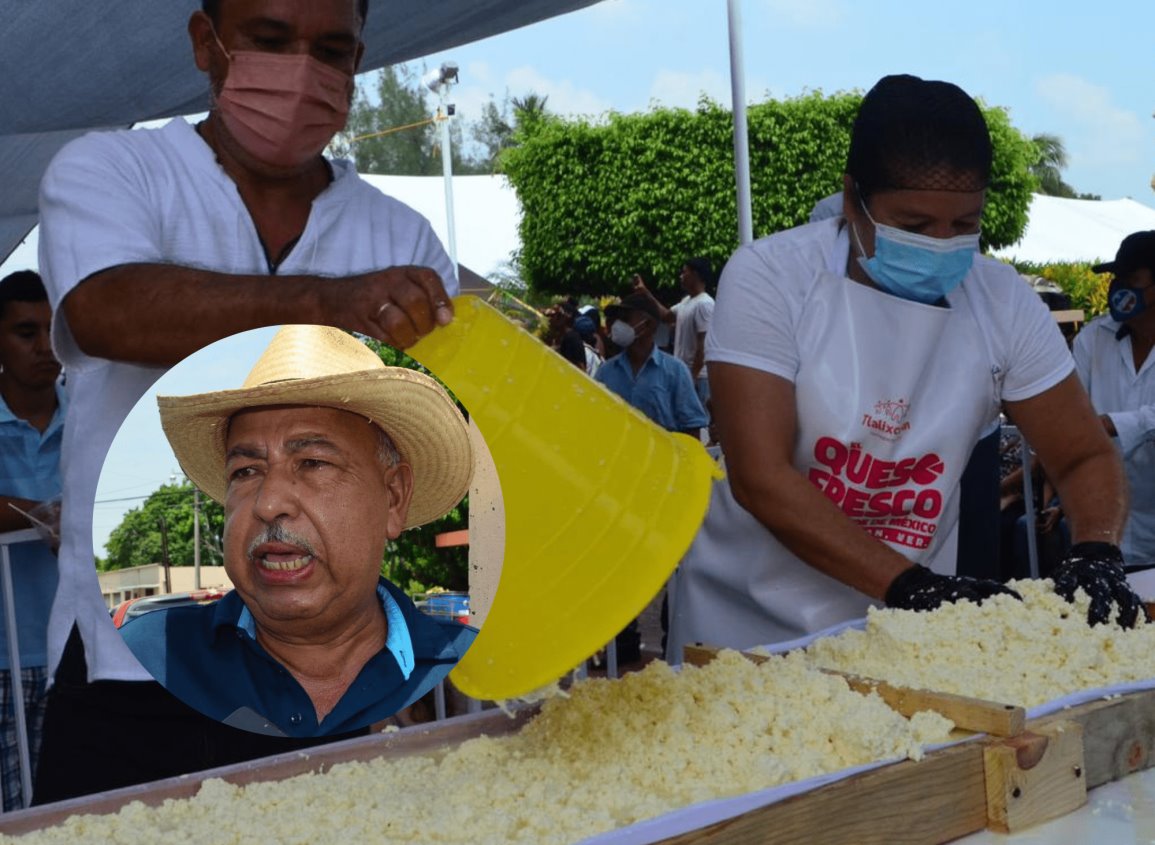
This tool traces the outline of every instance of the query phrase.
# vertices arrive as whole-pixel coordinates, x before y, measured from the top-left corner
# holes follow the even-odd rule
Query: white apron
[[[793,465],[864,529],[912,561],[946,574],[955,572],[958,482],[980,433],[999,412],[999,399],[990,350],[961,285],[949,298],[950,309],[903,300],[836,274],[820,272],[796,328],[800,365],[795,381],[798,432]],[[695,642],[738,648],[788,640],[864,615],[872,599],[804,564],[734,500],[727,481],[716,482],[706,520],[671,583],[668,657],[679,663],[682,645]]]

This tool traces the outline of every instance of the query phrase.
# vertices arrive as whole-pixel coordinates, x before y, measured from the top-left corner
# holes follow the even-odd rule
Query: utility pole
[[[201,568],[200,529],[200,490],[194,486],[194,589],[201,590]]]
[[[162,561],[164,569],[164,574],[165,594],[172,594],[170,570],[167,524],[163,516],[159,517],[159,525],[161,530],[162,544]]]

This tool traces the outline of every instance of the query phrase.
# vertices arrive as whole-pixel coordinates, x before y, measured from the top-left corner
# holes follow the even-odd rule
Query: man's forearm
[[[1126,477],[1116,451],[1112,449],[1087,458],[1071,467],[1063,476],[1052,479],[1071,529],[1072,542],[1096,541],[1119,544],[1126,518],[1128,503]]]
[[[424,308],[429,313],[409,321],[405,315],[419,306],[411,285],[401,277],[419,268],[394,268],[376,273],[340,278],[297,276],[232,275],[167,264],[135,264],[111,268],[84,280],[64,298],[63,306],[71,333],[82,351],[93,357],[153,366],[171,366],[209,343],[242,331],[287,323],[329,324],[361,332],[403,346],[410,335],[422,334],[412,323],[430,322],[418,328],[431,329],[434,306]],[[398,306],[387,311],[378,310],[390,304]],[[440,300],[449,300],[441,290]]]

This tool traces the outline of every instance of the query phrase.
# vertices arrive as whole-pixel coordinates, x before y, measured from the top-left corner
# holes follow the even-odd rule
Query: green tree
[[[438,128],[430,121],[434,113],[427,100],[416,71],[404,65],[381,68],[374,78],[376,104],[358,87],[346,126],[336,150],[340,154],[351,156],[360,172],[367,173],[407,175],[432,175],[440,173],[440,160],[434,155]]]
[[[522,207],[520,265],[530,289],[540,293],[601,295],[624,293],[630,276],[637,271],[660,287],[674,288],[681,264],[689,255],[704,255],[720,267],[737,246],[731,113],[721,105],[703,97],[696,110],[657,108],[640,114],[610,114],[601,123],[543,115],[518,121],[517,143],[502,154],[502,167],[517,191]],[[748,111],[754,229],[758,237],[805,222],[814,202],[840,189],[852,122],[862,98],[860,93],[812,94],[754,105]],[[1029,169],[1038,154],[1032,142],[1012,127],[1004,109],[984,108],[995,147],[994,172],[983,229],[984,246],[994,248],[1015,242],[1022,234],[1034,179]]]
[[[1039,192],[1047,195],[1063,197],[1075,197],[1075,191],[1062,180],[1062,171],[1068,166],[1068,156],[1062,139],[1055,135],[1046,132],[1033,136],[1032,141],[1037,149],[1039,156],[1038,160],[1030,169],[1039,181]]]
[[[443,173],[441,127],[436,119],[440,105],[421,81],[421,73],[416,69],[403,64],[380,69],[372,79],[372,94],[367,94],[359,87],[356,91],[345,130],[334,140],[329,152],[339,157],[351,158],[361,173],[435,176]],[[508,102],[498,105],[491,97],[478,120],[469,125],[458,116],[450,117],[450,142],[454,174],[463,175],[494,172],[498,154],[510,141],[514,129],[509,125]],[[466,144],[467,127],[472,144]]]
[[[109,570],[163,562],[164,531],[167,531],[168,556],[170,564],[176,566],[191,566],[194,562],[193,538],[194,490],[192,483],[185,480],[178,483],[163,485],[151,494],[140,506],[129,511],[111,533],[106,545],[107,557],[102,560],[102,569]],[[200,498],[201,516],[201,560],[204,565],[219,565],[223,562],[222,543],[224,520],[223,507],[202,494]]]
[[[1031,139],[1038,152],[1038,160],[1030,169],[1038,181],[1038,191],[1043,194],[1057,197],[1096,200],[1101,199],[1100,195],[1080,193],[1062,179],[1062,172],[1068,166],[1069,160],[1065,145],[1061,138],[1056,135],[1048,133],[1039,133]]]

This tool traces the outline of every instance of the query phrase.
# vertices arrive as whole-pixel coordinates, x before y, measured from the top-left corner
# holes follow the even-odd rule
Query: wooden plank
[[[852,689],[863,694],[876,692],[890,707],[908,718],[920,711],[932,710],[952,720],[960,729],[999,736],[1013,736],[1023,731],[1026,723],[1026,711],[1022,707],[946,693],[902,687],[848,673],[831,670],[822,670],[845,678]],[[700,667],[713,659],[719,649],[710,646],[694,645],[684,648],[684,661]],[[769,660],[767,656],[741,652],[748,659],[759,663]]]
[[[1155,761],[1155,691],[1142,691],[1124,696],[1097,700],[1028,722],[1028,730],[1034,730],[1057,721],[1068,720],[1079,722],[1083,730],[1085,778],[1089,789],[1150,767]]]
[[[982,744],[967,743],[935,752],[919,762],[906,761],[868,772],[745,814],[741,816],[662,841],[662,845],[810,845],[814,843],[855,843],[859,845],[922,845],[945,842],[983,829],[987,823]]]
[[[212,778],[221,778],[236,785],[284,779],[309,772],[324,772],[339,763],[437,752],[479,735],[499,736],[515,732],[539,712],[539,704],[518,709],[513,718],[498,710],[489,710],[436,723],[428,723],[388,733],[380,733],[302,750],[109,791],[0,815],[0,833],[15,835],[53,826],[76,814],[111,814],[135,800],[154,807],[169,799],[190,798],[198,792],[203,781]]]
[[[842,676],[855,691],[865,694],[874,691],[893,709],[909,718],[919,711],[932,710],[952,720],[959,729],[1005,737],[1013,736],[1023,732],[1026,722],[1026,710],[1021,707],[946,693],[895,686],[887,683],[846,673],[831,671]]]
[[[1080,323],[1085,322],[1085,312],[1081,309],[1072,309],[1070,310],[1057,310],[1051,312],[1052,316],[1056,323]]]
[[[1081,725],[1071,720],[1061,720],[1039,727],[1037,732],[1026,732],[1014,737],[988,743],[983,749],[987,790],[988,826],[993,830],[1005,833],[1017,832],[1075,810],[1087,802],[1087,782],[1084,776],[1083,734]]]

